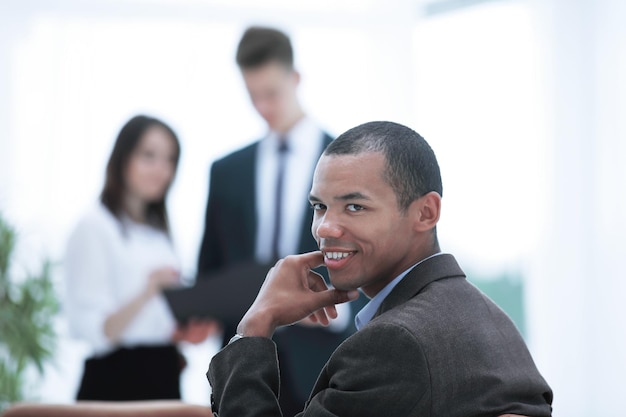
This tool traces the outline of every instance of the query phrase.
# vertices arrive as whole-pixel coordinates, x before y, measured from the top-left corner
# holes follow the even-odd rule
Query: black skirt
[[[120,401],[131,401],[169,399],[180,399],[180,375],[185,363],[184,359],[174,344],[169,346],[148,347],[120,348],[102,357],[93,357],[86,360],[79,390],[77,396],[77,400]]]

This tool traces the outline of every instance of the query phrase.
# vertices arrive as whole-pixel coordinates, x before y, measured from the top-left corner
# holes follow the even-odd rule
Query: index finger
[[[299,255],[294,255],[301,260],[304,266],[308,267],[308,269],[313,269],[324,265],[324,257],[321,251],[315,251]]]

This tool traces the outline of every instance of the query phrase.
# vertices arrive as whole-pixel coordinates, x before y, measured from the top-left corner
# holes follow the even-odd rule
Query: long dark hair
[[[176,171],[180,154],[180,144],[176,134],[167,124],[155,118],[143,115],[139,115],[132,118],[123,126],[118,135],[108,162],[106,170],[106,180],[100,197],[101,201],[114,216],[120,220],[124,210],[124,197],[126,189],[126,182],[124,175],[131,156],[138,145],[141,138],[148,129],[155,126],[165,129],[170,135],[175,146],[174,170]],[[169,186],[160,200],[147,203],[145,217],[148,224],[169,234],[169,227],[167,211],[165,202]]]

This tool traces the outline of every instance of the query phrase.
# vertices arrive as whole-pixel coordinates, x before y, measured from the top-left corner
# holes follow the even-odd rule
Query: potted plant
[[[26,273],[19,279],[11,276],[15,270],[11,264],[12,257],[16,241],[16,232],[6,221],[0,213],[0,413],[10,404],[17,401],[28,399],[27,386],[27,372],[34,367],[43,375],[43,364],[52,356],[55,343],[55,335],[53,320],[58,310],[58,303],[51,279],[51,264],[48,260],[44,262],[40,271],[36,273]]]

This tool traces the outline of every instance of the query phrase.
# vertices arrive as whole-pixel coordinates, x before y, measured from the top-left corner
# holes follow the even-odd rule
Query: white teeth
[[[327,251],[326,256],[328,259],[337,260],[345,258],[349,256],[351,254],[348,252],[328,252]]]

